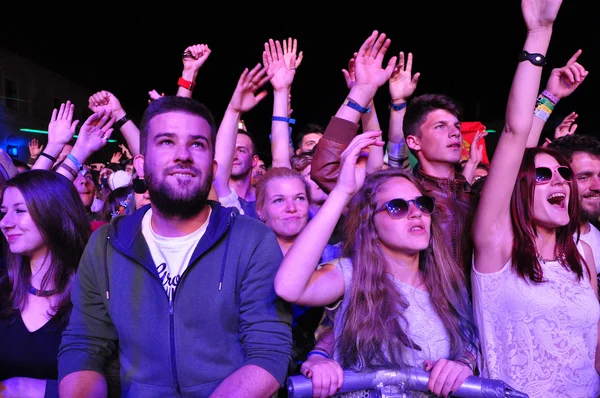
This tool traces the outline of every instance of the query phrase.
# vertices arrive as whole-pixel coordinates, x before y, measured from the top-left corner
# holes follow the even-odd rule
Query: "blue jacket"
[[[141,229],[141,221],[149,206],[140,209],[130,216],[119,217],[93,233],[82,257],[72,290],[73,311],[59,350],[59,381],[71,372],[91,370],[101,373],[106,359],[115,349],[119,349],[121,388],[122,396],[158,397],[209,396],[226,377],[244,365],[256,365],[266,370],[283,385],[291,353],[291,313],[289,305],[276,296],[272,282],[283,256],[273,232],[260,221],[238,214],[237,210],[221,207],[219,203],[211,202],[212,212],[207,230],[200,240],[170,302],[163,287]]]

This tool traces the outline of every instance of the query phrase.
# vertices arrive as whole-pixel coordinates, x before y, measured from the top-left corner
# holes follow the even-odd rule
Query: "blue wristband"
[[[83,170],[83,166],[73,155],[69,153],[67,156],[68,159],[72,161],[74,165],[78,168],[79,171],[81,171]]]
[[[286,122],[292,125],[296,123],[295,119],[285,117],[277,116],[273,116],[272,119],[272,121],[279,121]]]
[[[331,359],[330,358],[328,354],[321,351],[319,351],[313,350],[308,353],[306,358],[308,361],[308,358],[312,355],[319,355],[327,359]]]
[[[350,98],[346,98],[346,99],[343,103],[343,105],[345,105],[357,111],[362,114],[365,114],[370,112],[372,108],[363,107],[355,101]]]
[[[391,110],[392,109],[396,111],[399,111],[405,108],[406,108],[407,104],[406,102],[398,104],[390,103]]]

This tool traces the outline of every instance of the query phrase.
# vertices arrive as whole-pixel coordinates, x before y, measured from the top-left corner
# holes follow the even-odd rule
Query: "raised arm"
[[[197,76],[199,70],[211,54],[210,48],[205,44],[198,44],[187,47],[184,51],[182,55],[183,68],[182,75],[178,82],[177,96],[191,98],[195,87],[195,83]]]
[[[321,306],[330,304],[342,297],[345,291],[345,284],[341,272],[331,265],[326,265],[315,271],[323,251],[342,213],[352,197],[362,186],[366,172],[366,158],[361,156],[366,147],[373,145],[383,146],[383,142],[376,140],[380,133],[376,131],[362,134],[355,137],[347,148],[342,154],[341,166],[338,181],[319,211],[311,220],[296,239],[288,251],[275,276],[275,289],[278,295],[287,301],[303,305],[316,306]]]
[[[510,205],[511,197],[521,164],[530,130],[532,126],[533,113],[541,79],[542,67],[526,60],[518,63],[509,95],[506,113],[506,125],[496,148],[490,169],[474,219],[473,235],[475,247],[475,267],[478,272],[488,273],[497,271],[507,262],[512,253],[513,237],[510,214]],[[529,53],[545,55],[551,38],[553,24],[561,4],[562,0],[522,0],[523,15],[527,28],[527,36],[523,50]]]
[[[568,61],[566,65],[560,68],[554,68],[551,73],[544,91],[539,95],[534,114],[536,117],[533,118],[532,126],[527,143],[527,147],[534,147],[538,146],[540,137],[544,126],[558,102],[558,101],[571,95],[583,82],[589,72],[580,64],[577,61],[583,50],[578,50]]]
[[[263,58],[263,64],[267,71],[273,90],[273,110],[271,126],[271,141],[272,163],[272,167],[282,167],[291,168],[289,143],[290,141],[290,131],[289,104],[291,92],[291,88],[297,68],[295,53],[288,54],[284,54],[281,43],[270,38],[264,45]],[[288,44],[285,49],[289,49]],[[292,45],[292,50],[296,47]]]
[[[235,150],[235,145],[239,122],[242,114],[252,109],[267,95],[266,91],[257,92],[269,79],[264,68],[261,69],[261,65],[257,64],[252,70],[245,68],[239,79],[233,94],[221,122],[217,133],[215,149],[215,158],[218,167],[214,177],[213,183],[218,196],[221,198],[227,197],[231,192],[229,186],[229,182]]]
[[[88,106],[93,112],[97,112],[101,110],[110,111],[116,120],[115,125],[121,132],[133,157],[139,154],[140,133],[138,128],[132,120],[128,116],[117,97],[109,91],[101,91],[90,96]]]
[[[39,150],[39,155],[32,168],[37,169],[50,170],[57,160],[57,158],[67,143],[71,140],[75,133],[79,120],[73,121],[74,109],[74,105],[69,101],[60,105],[58,110],[54,108],[48,127],[48,142],[44,150]]]
[[[367,38],[358,51],[355,62],[356,80],[344,102],[328,125],[324,135],[315,149],[315,154],[311,163],[311,178],[327,193],[331,191],[335,185],[339,174],[340,156],[358,131],[358,123],[362,115],[369,111],[368,105],[374,97],[378,88],[388,81],[393,71],[396,61],[396,56],[392,57],[384,69],[383,65],[383,59],[391,43],[385,34],[375,31]]]
[[[79,172],[83,171],[83,166],[91,155],[104,147],[112,134],[115,120],[110,111],[101,110],[96,113],[92,114],[84,123],[81,128],[76,142],[71,152],[60,165],[57,170],[58,173],[73,181]]]
[[[409,151],[405,141],[403,129],[403,122],[406,111],[407,101],[413,94],[416,89],[420,75],[417,71],[413,76],[412,71],[413,56],[410,52],[405,60],[404,52],[399,52],[398,64],[395,68],[389,80],[389,89],[391,99],[388,144],[388,162],[391,167],[399,167],[407,171],[411,169],[409,158]]]

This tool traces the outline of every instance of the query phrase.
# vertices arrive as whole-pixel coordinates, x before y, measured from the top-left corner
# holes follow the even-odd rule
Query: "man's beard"
[[[581,221],[596,221],[600,216],[600,208],[596,207],[590,210],[587,209],[582,206],[580,206],[580,217]]]
[[[201,212],[205,207],[207,203],[207,199],[210,192],[213,178],[212,171],[210,167],[206,176],[201,171],[195,168],[191,167],[184,168],[175,166],[162,171],[163,177],[162,181],[158,180],[153,172],[144,167],[145,179],[152,206],[165,218],[180,219],[184,220],[193,218]],[[196,177],[190,178],[187,184],[183,184],[179,187],[175,188],[167,183],[166,179],[169,174],[179,169],[193,171]],[[199,186],[193,186],[194,184],[199,182]]]

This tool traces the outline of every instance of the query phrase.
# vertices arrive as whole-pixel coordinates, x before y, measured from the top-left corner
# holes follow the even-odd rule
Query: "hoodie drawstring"
[[[104,250],[105,251],[104,262],[105,283],[106,289],[106,299],[109,300],[110,298],[110,291],[109,276],[107,260],[108,252],[108,242],[110,238],[111,237],[107,236],[105,241]]]

